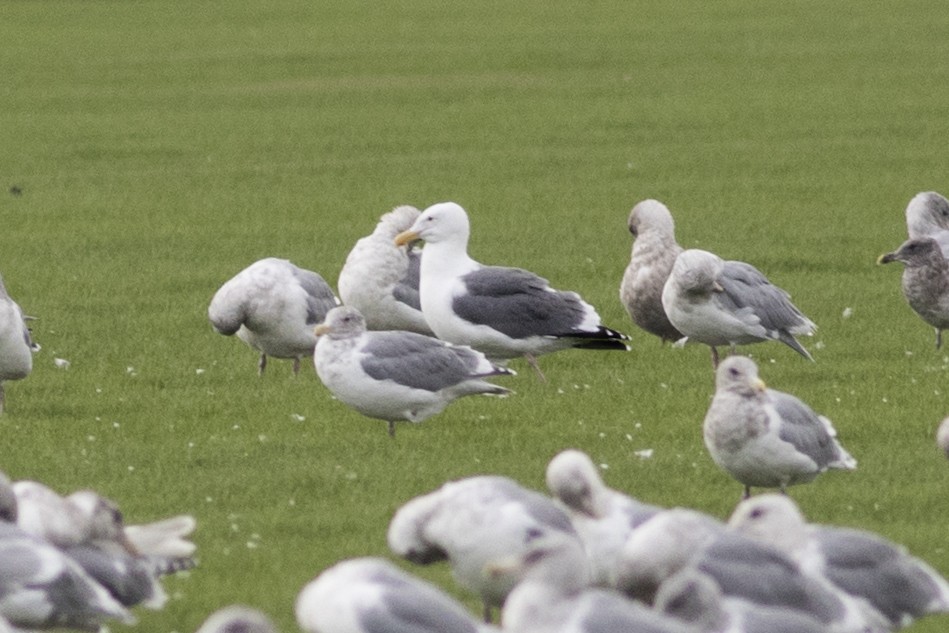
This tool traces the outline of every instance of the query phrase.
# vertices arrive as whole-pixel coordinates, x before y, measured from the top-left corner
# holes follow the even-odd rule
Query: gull
[[[627,495],[606,486],[593,462],[587,454],[575,449],[569,449],[559,453],[549,462],[546,472],[546,483],[552,495],[563,504],[586,549],[591,564],[591,584],[606,587],[615,587],[620,551],[631,533],[641,524],[659,512],[660,508],[640,502]]]
[[[26,324],[26,319],[20,307],[9,295],[0,276],[0,414],[3,413],[5,401],[4,382],[25,379],[32,371],[32,353],[39,348],[32,341],[30,332]]]
[[[481,265],[467,254],[470,229],[468,215],[462,207],[452,201],[429,206],[408,230],[395,237],[396,244],[403,245],[422,239],[426,243],[421,255],[420,294],[422,312],[435,335],[449,342],[471,346],[497,362],[524,356],[543,380],[536,358],[543,354],[570,348],[616,350],[628,350],[627,336],[603,326],[595,309],[576,293],[554,290],[544,278],[523,269]]]
[[[358,240],[348,255],[338,278],[337,286],[343,304],[356,308],[362,313],[370,330],[404,330],[432,336],[432,332],[422,313],[419,298],[419,285],[420,249],[411,244],[402,249],[392,242],[398,234],[410,228],[421,212],[413,206],[402,205],[383,215],[372,233]]]
[[[737,261],[725,261],[713,253],[697,249],[684,250],[677,258],[662,292],[662,303],[670,321],[685,336],[676,345],[690,341],[703,343],[711,347],[713,366],[717,366],[719,358],[716,346],[734,346],[772,340],[780,341],[809,360],[814,360],[806,349],[795,339],[795,335],[812,335],[816,327],[790,300],[788,293],[773,284],[759,271],[749,264]]]
[[[949,416],[942,421],[937,429],[936,438],[937,445],[947,458],[949,458]]]
[[[949,582],[925,562],[909,554],[905,548],[869,531],[842,527],[808,524],[794,501],[783,495],[765,494],[745,501],[738,505],[729,522],[730,526],[744,534],[785,551],[814,576],[822,577],[844,592],[863,601],[871,608],[882,614],[894,629],[909,626],[913,621],[928,614],[949,613]]]
[[[937,192],[921,192],[912,198],[905,210],[908,237],[911,239],[928,237],[936,240],[944,257],[949,257],[949,200]]]
[[[259,352],[258,374],[263,375],[269,357],[293,359],[293,372],[298,374],[301,358],[311,356],[316,342],[312,327],[323,321],[327,311],[340,304],[332,289],[319,274],[298,267],[286,259],[266,258],[253,263],[224,284],[213,296],[208,309],[208,316],[215,331],[226,336],[234,335]]]
[[[229,605],[218,610],[211,614],[198,629],[197,633],[276,633],[276,627],[268,616],[259,610],[243,605]]]
[[[624,272],[620,288],[620,299],[635,324],[647,332],[659,337],[663,341],[679,341],[684,336],[669,321],[662,303],[663,288],[678,255],[684,249],[676,242],[673,219],[666,205],[656,200],[648,199],[635,204],[628,217],[628,228],[634,239],[629,263]]]
[[[757,365],[748,357],[732,356],[722,361],[716,372],[716,390],[703,423],[704,442],[714,462],[744,486],[744,497],[750,496],[751,487],[779,488],[785,493],[787,486],[809,482],[828,469],[854,470],[857,462],[836,439],[837,434],[830,420],[816,413],[807,405],[793,395],[767,388],[758,375]]]
[[[336,398],[366,416],[387,421],[390,437],[395,435],[395,421],[404,420],[418,423],[442,411],[452,402],[461,397],[478,394],[504,396],[512,392],[483,379],[494,376],[515,374],[510,370],[494,365],[483,354],[465,346],[456,346],[432,337],[405,331],[367,331],[364,318],[356,308],[341,306],[330,310],[324,323],[314,328],[318,339],[314,353],[314,365],[320,379]]]
[[[566,513],[547,496],[522,486],[509,478],[498,476],[474,476],[443,484],[439,489],[414,498],[400,507],[391,520],[387,535],[388,544],[393,553],[414,563],[422,565],[447,560],[457,583],[480,597],[484,606],[485,621],[490,621],[491,609],[502,605],[507,595],[519,579],[515,574],[485,575],[484,568],[489,562],[523,553],[532,541],[542,537],[565,542],[564,548],[573,548],[586,560],[582,544]]]
[[[412,633],[476,633],[498,630],[480,623],[468,613],[462,605],[435,586],[400,569],[390,562],[381,558],[367,557],[344,560],[323,571],[299,592],[295,605],[296,622],[305,633],[377,633],[385,631]]]
[[[941,251],[938,243],[930,237],[908,239],[896,251],[880,255],[877,263],[884,264],[898,261],[905,264],[901,280],[902,293],[910,306],[924,321],[935,329],[936,349],[940,349],[942,342],[942,331],[949,328],[949,263]]]

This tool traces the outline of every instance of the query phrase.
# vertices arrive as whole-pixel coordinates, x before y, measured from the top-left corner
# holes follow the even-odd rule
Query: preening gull
[[[905,211],[908,237],[911,239],[928,237],[936,240],[944,257],[949,257],[949,200],[937,192],[922,192],[912,198]]]
[[[340,304],[332,289],[319,274],[298,267],[286,259],[266,258],[253,263],[224,284],[213,296],[208,309],[208,315],[213,327],[218,333],[229,336],[234,334],[252,348],[260,352],[258,371],[262,376],[269,357],[293,359],[293,372],[298,373],[301,357],[311,357],[316,341],[312,328],[323,320],[328,310]]]
[[[218,610],[211,614],[199,628],[197,633],[276,633],[276,627],[268,616],[257,609],[242,605],[229,605]]]
[[[882,264],[898,261],[904,264],[901,285],[903,294],[912,309],[927,323],[935,329],[937,350],[941,347],[942,340],[941,332],[949,327],[949,263],[940,250],[939,244],[931,237],[907,239],[896,251],[879,256],[878,262]]]
[[[569,449],[559,453],[549,462],[546,472],[546,483],[552,495],[563,504],[587,551],[591,568],[591,584],[599,586],[612,587],[616,584],[618,562],[623,545],[635,528],[660,511],[658,507],[646,504],[605,485],[597,468],[587,454],[575,449]]]
[[[9,295],[0,276],[0,414],[3,414],[5,399],[3,382],[24,379],[32,372],[32,353],[38,348],[33,342],[22,311],[20,307]]]
[[[390,632],[419,633],[477,633],[497,630],[480,623],[459,603],[435,586],[409,574],[384,559],[367,557],[345,560],[325,570],[303,588],[297,597],[295,609],[297,623],[305,633],[373,633]]]
[[[426,564],[447,560],[451,567],[454,578],[461,586],[479,595],[485,607],[485,619],[489,619],[491,607],[500,607],[520,577],[508,574],[486,575],[483,569],[488,562],[522,554],[533,540],[543,537],[556,541],[564,541],[564,548],[574,548],[585,559],[583,547],[567,515],[548,496],[523,487],[511,479],[498,476],[475,476],[446,483],[436,490],[412,499],[398,509],[389,525],[387,537],[390,549],[397,555],[417,564]]]
[[[511,391],[483,379],[493,376],[514,374],[511,370],[494,365],[483,354],[467,347],[454,345],[428,336],[406,331],[368,331],[360,311],[348,306],[340,306],[327,313],[325,322],[315,329],[318,339],[314,354],[316,372],[325,386],[341,401],[367,416],[387,421],[390,436],[395,436],[395,421],[404,420],[418,423],[440,412],[452,402],[461,397],[480,394],[504,396]]]
[[[635,324],[644,330],[659,337],[663,341],[677,341],[684,336],[669,321],[662,303],[663,287],[682,248],[675,239],[673,218],[666,205],[656,200],[646,199],[633,206],[628,218],[628,228],[634,239],[629,263],[625,270],[620,287],[620,299]]]
[[[949,612],[949,583],[928,564],[908,553],[904,547],[891,542],[876,534],[864,530],[807,523],[794,501],[784,495],[764,494],[739,503],[728,524],[744,534],[774,546],[789,554],[809,573],[821,576],[844,592],[864,601],[883,616],[894,629],[907,626],[916,619],[928,614]]]
[[[713,366],[718,364],[717,346],[734,346],[772,340],[780,341],[806,358],[813,360],[807,350],[795,339],[795,335],[812,335],[817,326],[791,303],[789,294],[773,284],[759,271],[749,264],[737,261],[725,261],[713,253],[697,249],[690,249],[682,252],[677,258],[662,293],[662,302],[669,319],[687,340],[703,343],[711,347]]]
[[[749,497],[751,487],[780,488],[782,492],[790,485],[810,482],[819,474],[829,469],[854,470],[857,462],[841,445],[836,438],[837,434],[830,420],[816,413],[807,405],[793,395],[767,388],[759,377],[757,365],[748,357],[732,356],[722,361],[716,372],[716,390],[703,424],[704,441],[715,463],[744,485],[744,496]]]
[[[354,307],[362,313],[370,330],[402,330],[433,335],[422,313],[419,298],[419,281],[420,249],[409,243],[405,249],[395,245],[393,241],[398,234],[409,229],[421,212],[413,206],[402,205],[383,215],[372,233],[358,240],[348,256],[338,278],[338,288],[343,304]]]
[[[946,417],[940,424],[937,430],[936,437],[937,445],[949,459],[949,417]]]
[[[455,202],[434,204],[424,211],[411,228],[396,237],[396,244],[403,245],[421,239],[427,243],[422,251],[420,275],[420,295],[423,314],[436,336],[451,343],[467,345],[484,353],[493,360],[502,361],[523,356],[543,376],[535,360],[539,355],[569,348],[619,350],[628,350],[627,336],[603,326],[595,309],[576,293],[553,290],[545,279],[523,269],[481,265],[467,254],[470,230],[467,212]]]

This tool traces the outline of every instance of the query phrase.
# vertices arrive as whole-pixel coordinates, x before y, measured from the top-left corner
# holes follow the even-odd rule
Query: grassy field
[[[427,0],[394,3],[9,1],[0,3],[0,268],[10,292],[31,315],[41,351],[30,379],[7,385],[8,407],[0,421],[0,468],[16,479],[38,479],[62,491],[91,486],[119,501],[130,523],[188,511],[198,518],[199,569],[165,583],[174,597],[162,612],[140,612],[139,630],[187,633],[224,603],[245,602],[266,610],[285,631],[293,631],[292,600],[306,581],[340,558],[387,554],[384,531],[395,507],[447,480],[478,473],[501,473],[541,489],[546,462],[564,447],[580,447],[605,467],[606,482],[654,504],[692,506],[725,517],[739,497],[741,488],[713,465],[701,441],[701,424],[713,387],[707,348],[673,349],[634,329],[617,298],[630,247],[625,216],[636,201],[655,196],[673,210],[681,243],[752,262],[786,290],[821,329],[808,345],[816,365],[775,344],[750,348],[770,386],[795,393],[831,418],[860,467],[854,473],[832,473],[792,493],[811,520],[879,530],[949,575],[949,465],[933,445],[934,428],[947,413],[949,359],[900,297],[898,266],[877,267],[874,259],[905,239],[903,208],[918,190],[949,190],[949,14],[939,2],[908,1],[896,6],[858,2],[472,2],[455,5]],[[481,261],[525,267],[585,296],[609,324],[634,336],[632,353],[566,352],[542,358],[547,385],[519,362],[511,399],[470,398],[390,441],[381,422],[367,420],[332,399],[309,368],[294,379],[288,363],[273,363],[261,380],[250,349],[213,333],[206,317],[207,302],[220,284],[256,258],[280,255],[335,280],[350,247],[386,211],[403,202],[422,207],[445,199],[460,202],[472,217],[471,253]],[[461,597],[443,566],[415,570]],[[914,624],[913,633],[944,631],[949,616]]]

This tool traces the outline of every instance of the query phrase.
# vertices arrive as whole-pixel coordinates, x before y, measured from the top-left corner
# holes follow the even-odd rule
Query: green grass
[[[895,7],[857,2],[474,2],[456,6],[427,0],[392,3],[10,1],[0,4],[0,269],[11,293],[31,315],[42,350],[30,379],[8,385],[8,409],[0,421],[0,467],[14,478],[39,479],[62,491],[91,486],[118,500],[132,523],[188,511],[198,518],[199,569],[166,583],[174,598],[161,613],[140,612],[140,630],[192,632],[210,611],[233,601],[259,606],[293,632],[292,602],[304,582],[343,557],[387,554],[384,529],[396,506],[452,477],[499,472],[541,489],[546,462],[563,447],[579,447],[606,465],[606,482],[655,504],[691,506],[725,516],[741,489],[711,463],[699,430],[713,386],[706,348],[666,348],[631,326],[616,296],[630,244],[625,218],[635,201],[654,196],[670,205],[682,243],[755,263],[819,324],[812,365],[779,345],[749,347],[770,386],[796,393],[833,420],[860,470],[829,474],[792,492],[811,520],[880,530],[949,575],[947,468],[932,439],[945,414],[949,359],[899,296],[897,267],[875,267],[875,257],[903,241],[905,204],[918,190],[948,190],[945,144],[949,134],[949,16],[938,2],[910,1]],[[509,399],[470,398],[390,441],[381,422],[367,420],[331,399],[311,370],[293,379],[287,363],[274,363],[259,380],[252,351],[212,332],[204,314],[211,295],[231,275],[262,256],[284,256],[334,281],[349,249],[382,213],[403,202],[423,206],[450,198],[466,206],[473,220],[472,254],[483,261],[526,267],[589,299],[609,325],[632,332],[636,349],[631,354],[566,352],[541,359],[550,383],[541,385],[523,363]],[[416,570],[464,599],[442,566]],[[912,632],[943,631],[944,617],[919,622]],[[72,362],[68,371],[53,367],[56,356]]]

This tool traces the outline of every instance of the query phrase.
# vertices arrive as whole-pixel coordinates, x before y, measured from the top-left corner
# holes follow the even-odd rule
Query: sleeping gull
[[[468,217],[463,207],[451,202],[434,205],[425,210],[411,228],[396,237],[396,244],[403,245],[420,239],[426,242],[421,259],[420,280],[421,306],[428,324],[439,338],[457,344],[469,345],[497,362],[523,356],[543,378],[536,360],[539,355],[569,348],[619,350],[628,350],[627,336],[603,326],[595,309],[576,293],[553,290],[545,279],[523,269],[483,265],[470,258],[467,252],[470,230]]]
[[[901,284],[903,295],[915,313],[935,329],[937,350],[941,347],[943,330],[949,328],[949,263],[940,251],[938,242],[931,238],[925,237],[908,239],[895,251],[880,256],[877,263],[884,264],[898,261],[904,264]]]
[[[409,229],[420,214],[419,209],[404,204],[383,215],[372,233],[358,240],[348,256],[338,278],[338,291],[343,304],[354,307],[362,313],[370,330],[403,330],[432,335],[431,329],[424,318],[419,301],[419,280],[420,250],[411,245],[403,249],[392,242],[398,234]]]
[[[519,577],[503,574],[491,576],[483,573],[488,562],[523,553],[532,541],[541,537],[564,542],[564,548],[573,548],[585,559],[583,547],[567,515],[548,496],[523,487],[511,479],[498,476],[474,476],[446,483],[434,491],[414,498],[399,508],[390,523],[387,536],[389,547],[396,555],[418,564],[428,564],[447,559],[457,584],[479,595],[484,606],[485,620],[490,621],[491,607],[500,607]]]
[[[814,360],[793,336],[798,335],[812,335],[817,326],[791,303],[788,293],[773,284],[759,271],[749,264],[737,261],[725,261],[712,253],[697,249],[688,249],[678,256],[662,293],[662,303],[670,320],[685,336],[681,343],[687,340],[706,344],[711,347],[713,366],[718,364],[717,346],[732,346],[774,340],[782,342],[806,358]]]
[[[620,550],[635,528],[660,511],[660,508],[643,503],[605,485],[596,467],[588,455],[579,450],[569,449],[559,453],[549,462],[546,472],[546,482],[551,494],[565,506],[573,524],[583,543],[590,560],[591,572],[591,584],[606,587],[615,587]]]
[[[319,274],[298,267],[286,259],[266,258],[253,263],[224,284],[213,296],[208,309],[208,315],[213,327],[218,333],[229,336],[234,334],[252,348],[260,352],[258,367],[259,374],[263,376],[268,356],[293,360],[293,371],[298,374],[300,358],[311,356],[316,342],[313,327],[322,321],[328,311],[340,303],[331,288]]]
[[[379,633],[383,632],[426,633],[475,633],[498,630],[478,622],[461,604],[437,587],[400,569],[389,561],[379,558],[366,557],[345,560],[325,570],[303,588],[296,599],[295,610],[297,623],[305,633]]]
[[[843,591],[867,603],[886,618],[893,628],[904,628],[916,619],[929,614],[949,612],[949,583],[930,566],[921,560],[910,555],[905,548],[868,531],[807,523],[794,501],[783,495],[766,494],[741,502],[732,515],[729,525],[742,533],[783,550],[795,559],[804,569],[821,576]]]
[[[836,439],[836,432],[829,419],[816,413],[795,396],[767,388],[758,375],[757,365],[748,357],[732,356],[722,361],[716,372],[716,390],[703,424],[704,441],[715,463],[744,485],[744,496],[749,497],[751,487],[780,488],[783,493],[789,485],[809,482],[828,469],[855,470],[856,462]]]
[[[4,285],[2,277],[0,277],[0,414],[3,414],[5,398],[3,382],[24,379],[32,372],[32,354],[37,348],[33,342],[22,311],[18,304],[10,297]]]
[[[199,628],[197,633],[276,633],[276,628],[270,618],[258,609],[242,605],[229,605],[218,610],[211,614]]]
[[[684,336],[670,323],[662,304],[662,292],[677,256],[683,249],[675,240],[673,219],[667,207],[657,200],[648,199],[640,202],[633,207],[628,217],[628,228],[634,239],[629,263],[625,270],[620,287],[620,299],[635,324],[644,330],[659,337],[663,341],[677,341]]]
[[[912,198],[905,211],[908,237],[911,239],[929,237],[936,240],[944,257],[949,257],[949,200],[937,192],[922,192]]]
[[[314,362],[317,374],[325,386],[341,401],[367,416],[387,421],[390,436],[394,436],[396,420],[405,420],[418,423],[440,412],[452,402],[461,397],[479,394],[504,396],[511,391],[488,382],[483,378],[500,375],[513,375],[512,371],[492,364],[479,352],[465,346],[456,346],[428,336],[406,331],[367,331],[363,317],[354,307],[340,306],[327,313],[325,322],[315,329],[318,339],[314,353]]]
[[[582,553],[560,541],[551,542],[542,537],[530,542],[521,554],[490,561],[484,568],[488,575],[512,575],[522,578],[509,594],[502,612],[503,630],[519,633],[567,633],[634,632],[649,633],[698,633],[695,629],[675,619],[626,598],[614,591],[589,587],[584,567],[585,561]]]

